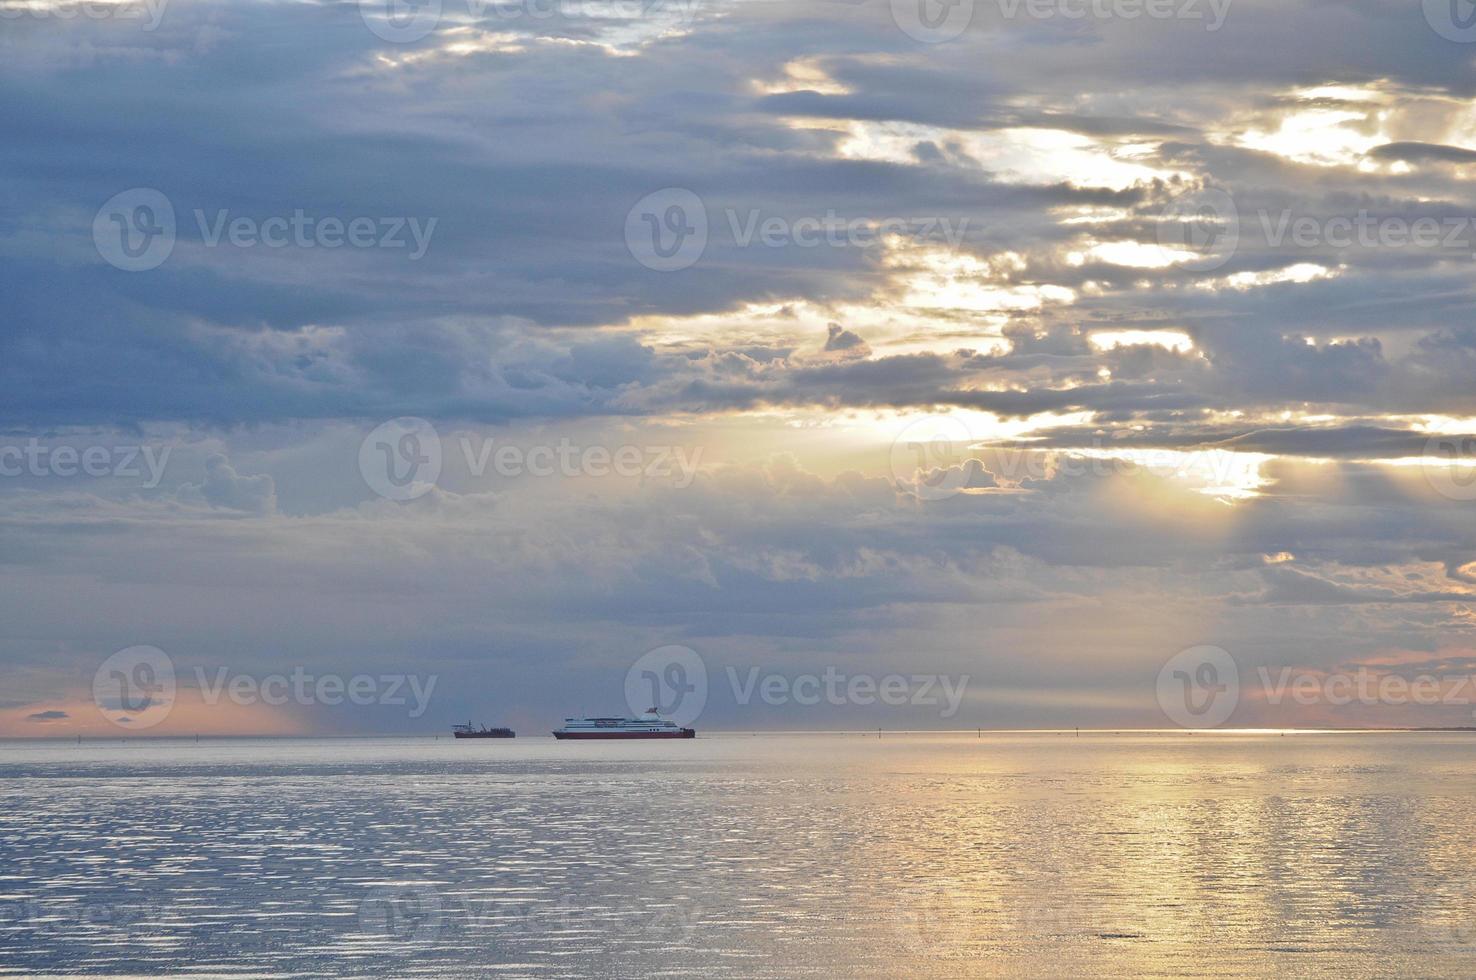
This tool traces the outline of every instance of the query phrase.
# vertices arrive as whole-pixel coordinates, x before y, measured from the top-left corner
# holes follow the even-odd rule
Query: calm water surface
[[[546,738],[477,742],[420,739],[0,744],[0,974],[771,977],[1062,975],[1476,976],[1476,883],[1470,834],[1476,806],[1476,735],[1027,735],[707,737],[674,743],[558,743]]]

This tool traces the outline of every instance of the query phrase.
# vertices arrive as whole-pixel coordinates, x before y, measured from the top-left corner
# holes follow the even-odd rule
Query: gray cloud
[[[1470,642],[1471,505],[1438,494],[1417,468],[1373,464],[1424,452],[1429,416],[1476,417],[1473,248],[1273,242],[1262,219],[1305,218],[1319,228],[1360,212],[1402,223],[1472,217],[1469,50],[1438,37],[1410,3],[1237,0],[1220,31],[1189,21],[1005,19],[988,3],[956,41],[924,46],[897,28],[888,3],[703,4],[689,23],[650,17],[449,18],[421,44],[387,45],[365,28],[353,3],[172,5],[153,33],[88,21],[8,21],[0,67],[7,181],[0,198],[0,429],[13,438],[156,439],[181,451],[161,488],[25,475],[0,479],[0,611],[15,628],[0,644],[0,671],[52,671],[69,683],[109,651],[147,639],[191,661],[434,664],[462,691],[496,690],[551,711],[550,669],[592,700],[644,646],[689,639],[720,663],[761,655],[780,663],[927,661],[1008,688],[1132,687],[1179,647],[1218,639],[1249,656],[1323,662]],[[710,451],[693,486],[506,481],[467,473],[455,435],[551,442],[571,434],[598,446],[698,444]],[[423,258],[390,249],[212,246],[195,211],[265,221],[282,216],[438,220]],[[373,499],[355,465],[364,430],[401,414],[430,418],[445,438],[446,474],[438,490],[406,505]],[[173,255],[156,270],[130,273],[104,263],[91,236],[99,205],[134,186],[165,193],[179,220]],[[671,274],[637,262],[624,236],[631,206],[662,187],[695,192],[709,222],[701,259]],[[1205,186],[1230,193],[1239,214],[1240,245],[1218,269],[1160,259],[1164,209]],[[890,469],[890,441],[907,417],[991,413],[963,455],[925,475],[959,492],[933,500]],[[1267,455],[1255,493],[1233,503],[1185,480],[1099,460],[1103,450]],[[957,240],[917,230],[861,247],[742,243],[729,214],[796,224],[948,219]],[[1095,334],[1172,331],[1193,345],[1094,344]],[[1042,722],[1032,708],[1006,705],[993,721]],[[53,676],[26,703],[56,703]]]
[[[259,514],[269,514],[276,510],[276,497],[274,479],[267,474],[240,477],[223,454],[214,454],[205,459],[205,479],[199,484],[183,484],[178,493],[181,501],[203,503],[213,507]]]

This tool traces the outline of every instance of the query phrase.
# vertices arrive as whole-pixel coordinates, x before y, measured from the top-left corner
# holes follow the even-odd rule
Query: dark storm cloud
[[[1351,267],[1340,279],[1298,287],[1142,294],[1130,285],[1141,272],[1092,261],[1067,267],[1055,255],[1081,234],[1050,217],[1059,206],[1128,207],[1134,220],[1093,226],[1094,234],[1152,242],[1156,213],[1175,190],[1095,186],[1086,173],[1075,182],[1003,183],[931,139],[919,139],[911,163],[834,159],[837,135],[805,125],[805,119],[899,122],[983,133],[1010,126],[1159,141],[1158,157],[1190,163],[1234,190],[1244,219],[1273,204],[1323,218],[1362,204],[1407,220],[1458,212],[1457,185],[1302,166],[1199,136],[1204,119],[1236,111],[1296,108],[1282,91],[1313,79],[1459,89],[1455,45],[1434,43],[1422,19],[1380,2],[1340,8],[1241,3],[1216,33],[1188,23],[1003,21],[987,3],[958,43],[922,49],[893,24],[885,5],[755,5],[718,18],[705,12],[664,38],[650,21],[485,13],[479,25],[523,40],[465,56],[432,54],[436,36],[413,46],[384,45],[363,26],[355,6],[217,5],[172,9],[157,32],[120,31],[117,24],[12,24],[9,45],[22,55],[3,74],[9,186],[0,221],[12,244],[0,277],[8,302],[3,412],[12,423],[35,424],[182,418],[216,423],[415,412],[477,419],[631,412],[643,387],[680,381],[680,366],[614,350],[528,355],[514,335],[547,327],[617,324],[634,315],[710,313],[774,296],[866,302],[887,290],[886,276],[863,250],[739,247],[724,214],[749,209],[791,221],[832,208],[841,218],[931,214],[970,220],[964,250],[1022,250],[1064,287],[1106,281],[1110,289],[1040,319],[1069,315],[1085,326],[1161,322],[1189,329],[1212,357],[1206,367],[1126,365],[1133,385],[1080,386],[1085,363],[1058,378],[1028,375],[1039,363],[991,361],[995,373],[1023,372],[1003,391],[984,391],[949,372],[893,361],[869,373],[803,374],[758,391],[690,378],[682,389],[691,408],[795,402],[787,387],[834,385],[815,401],[857,405],[968,405],[1012,414],[1082,407],[1121,414],[1218,401],[1225,408],[1299,400],[1446,412],[1471,403],[1453,379],[1406,385],[1370,345],[1301,350],[1280,335],[1430,330],[1473,311],[1471,289],[1442,256],[1242,247],[1224,274],[1315,262]],[[205,247],[194,211],[261,219],[292,211],[439,220],[419,265],[389,251],[273,253]],[[121,273],[98,263],[86,225],[104,198],[135,185],[161,188],[181,218],[175,257],[148,275]],[[629,256],[619,233],[630,204],[659,186],[692,187],[714,219],[705,259],[678,276],[649,272]],[[750,86],[803,59],[851,91],[751,95]],[[1462,160],[1463,148],[1402,140],[1370,150],[1372,159]],[[625,56],[539,40],[541,35],[625,45]],[[1191,285],[1197,274],[1168,269],[1149,276]],[[1081,77],[1120,95],[1082,97]],[[1181,393],[1186,371],[1211,398]],[[1351,103],[1330,96],[1304,105],[1337,108]],[[280,42],[268,48],[251,40],[269,29]]]
[[[100,303],[244,328],[295,329],[309,323],[346,323],[365,330],[391,316],[432,312],[519,316],[550,323],[601,323],[638,311],[694,312],[773,290],[838,294],[866,270],[830,256],[754,255],[713,243],[714,264],[678,281],[643,275],[609,234],[628,205],[655,184],[689,184],[718,204],[764,196],[778,214],[814,204],[817,192],[842,209],[865,213],[874,202],[980,216],[1063,203],[1110,202],[1099,189],[997,187],[975,176],[935,171],[919,182],[910,168],[785,156],[747,159],[742,145],[803,151],[803,137],[776,122],[755,129],[735,88],[805,50],[803,35],[756,59],[789,16],[702,25],[691,37],[657,42],[640,58],[618,59],[546,45],[467,60],[512,82],[520,76],[562,80],[551,113],[534,114],[507,96],[467,102],[442,77],[455,59],[400,69],[418,85],[412,97],[370,60],[380,46],[349,11],[269,6],[207,8],[199,23],[180,10],[157,36],[104,37],[101,56],[25,79],[10,73],[6,118],[20,180],[50,207],[52,232],[67,208],[82,216],[104,190],[140,184],[163,187],[184,211],[199,207],[261,216],[284,204],[351,214],[390,213],[441,217],[440,235],[423,268],[408,270],[374,256],[356,256],[343,276],[321,277],[308,289],[249,255],[159,273],[139,282],[89,268],[84,275]],[[940,123],[922,113],[943,106],[987,106],[1012,99],[1022,74],[1051,78],[1050,60],[1068,56],[1081,67],[1098,61],[1097,49],[1146,43],[1115,25],[1094,25],[1095,46],[1045,47],[1012,56],[987,76],[962,70],[948,55],[928,70],[834,57],[835,76],[861,90],[838,101],[838,112],[781,103],[806,95],[776,96],[759,104],[775,112]],[[577,151],[612,108],[623,118],[663,120],[655,143],[666,164],[652,171],[645,148],[610,143],[598,163]],[[809,7],[868,43],[904,52],[911,41],[868,12]],[[545,22],[499,20],[487,25],[520,33],[547,29],[582,39],[601,33],[587,17]],[[1134,124],[1078,112],[1069,129],[1161,133],[1186,127],[1160,119]],[[329,90],[333,113],[306,111],[287,97],[292,86],[309,80]],[[52,332],[82,331],[93,313],[64,304],[41,314]],[[479,146],[481,126],[528,136],[525,150],[506,155]],[[287,44],[268,53],[243,40],[260,25],[292,24]],[[138,126],[126,106],[157,90],[168,93],[168,112]],[[59,151],[90,163],[71,180],[41,177],[40,165]],[[189,93],[209,90],[212,139],[177,149],[203,111]],[[592,94],[618,69],[624,100],[611,106]],[[1228,29],[1261,32],[1267,12],[1249,8]],[[693,165],[709,144],[727,145],[717,167]],[[712,70],[709,39],[736,55]],[[1000,41],[1030,37],[1020,24],[998,25]],[[122,78],[122,52],[141,42],[150,56],[130,61]],[[207,45],[213,57],[195,57],[207,24],[221,33]],[[395,106],[426,102],[413,126]],[[1174,35],[1182,44],[1220,43],[1182,31]],[[247,65],[264,70],[265,81],[244,84]],[[1382,11],[1368,7],[1366,28],[1379,27]],[[435,180],[385,179],[430,170]],[[25,274],[31,282],[55,277],[44,267]],[[246,173],[256,188],[218,178]],[[997,36],[988,30],[967,41],[991,45]],[[975,114],[945,122],[979,127]],[[998,118],[1030,126],[1016,111]],[[129,44],[109,56],[107,40]],[[293,44],[317,57],[292,57]],[[413,289],[428,278],[441,288]],[[1290,16],[1345,16],[1297,11]]]
[[[1409,141],[1381,145],[1370,150],[1368,155],[1376,159],[1417,162],[1468,163],[1476,160],[1476,150],[1452,146]]]

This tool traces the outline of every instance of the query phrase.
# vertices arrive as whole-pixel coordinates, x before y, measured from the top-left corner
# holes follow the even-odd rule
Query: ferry
[[[501,727],[488,728],[484,727],[474,728],[471,722],[452,726],[453,736],[458,739],[469,738],[515,738],[515,732],[509,728]]]
[[[578,718],[566,718],[564,726],[552,732],[555,738],[561,740],[665,739],[688,739],[696,737],[695,729],[682,727],[670,721],[660,718],[656,708],[652,708],[638,718],[604,717]]]

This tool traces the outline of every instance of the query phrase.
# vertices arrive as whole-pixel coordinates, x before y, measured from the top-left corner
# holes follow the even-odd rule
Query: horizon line
[[[1140,734],[1195,735],[1476,733],[1476,726],[1327,727],[1304,728],[1280,726],[1194,729],[1172,728],[969,728],[947,729],[763,729],[759,730],[719,729],[699,733],[699,737],[850,736],[860,737],[989,734],[1121,735]],[[321,733],[315,734],[241,733],[215,734],[203,733],[158,735],[121,733],[117,735],[0,735],[0,742],[80,742],[278,740],[455,739],[450,733]],[[554,739],[551,731],[517,737]]]

